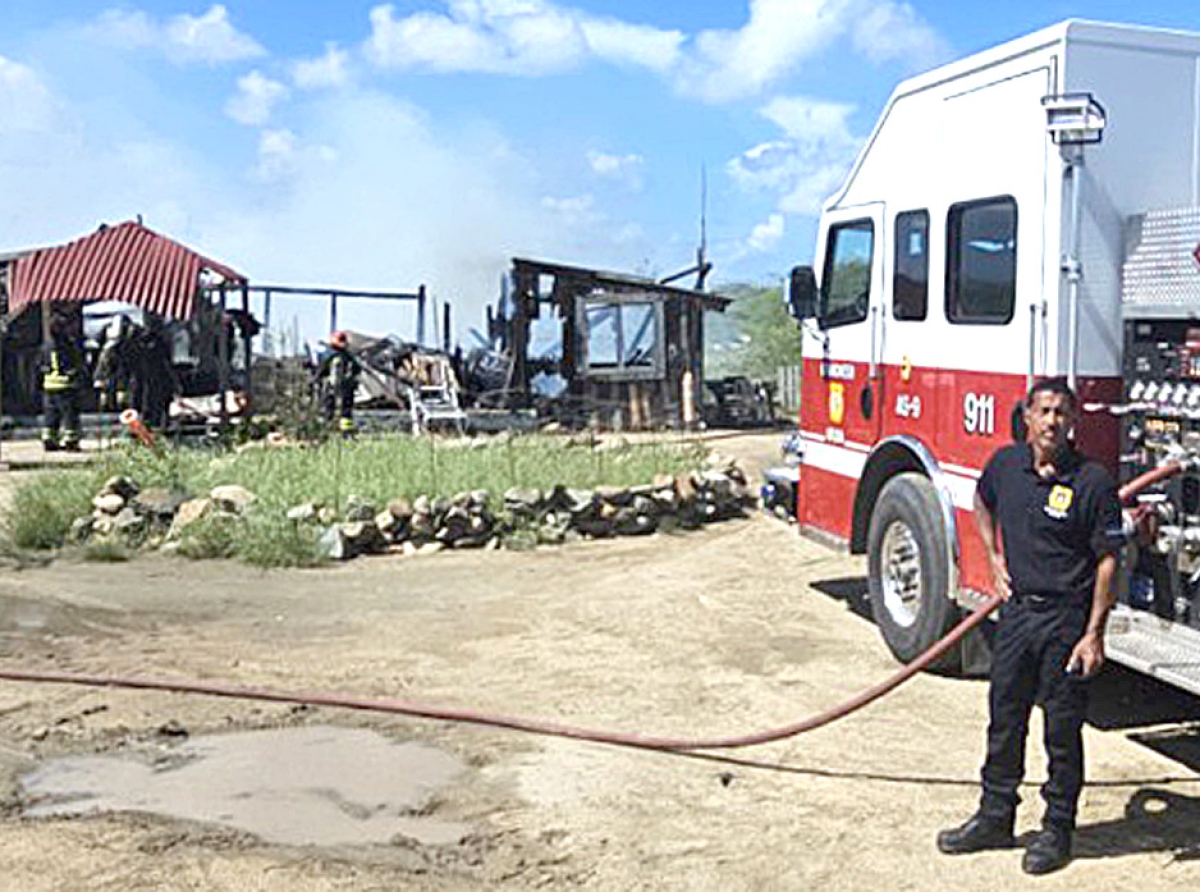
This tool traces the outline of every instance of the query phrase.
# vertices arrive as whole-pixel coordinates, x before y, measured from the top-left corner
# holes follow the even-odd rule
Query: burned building
[[[518,258],[513,260],[509,288],[495,314],[489,312],[489,337],[505,359],[503,402],[510,407],[536,406],[565,421],[618,428],[692,427],[698,420],[704,369],[704,318],[707,311],[724,312],[730,299],[635,276]]]

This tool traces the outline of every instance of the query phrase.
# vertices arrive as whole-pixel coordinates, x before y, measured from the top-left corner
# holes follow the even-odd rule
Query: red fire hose
[[[650,750],[699,750],[740,748],[782,740],[829,724],[875,701],[929,666],[1004,602],[999,596],[992,596],[955,626],[949,633],[914,660],[884,680],[836,706],[792,724],[738,736],[707,738],[660,737],[582,728],[552,722],[400,700],[375,700],[333,695],[293,693],[210,684],[142,678],[123,678],[70,673],[22,671],[0,668],[0,680],[69,684],[97,687],[156,690],[239,699],[355,709],[511,729],[533,733]],[[1139,476],[1122,487],[1118,495],[1124,504],[1137,493],[1184,470],[1183,463],[1170,463]]]

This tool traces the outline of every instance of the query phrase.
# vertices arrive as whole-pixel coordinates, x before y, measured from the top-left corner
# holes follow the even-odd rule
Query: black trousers
[[[1085,630],[1090,608],[1089,601],[1037,601],[1016,597],[1003,607],[994,639],[989,698],[990,719],[987,737],[987,756],[982,771],[982,813],[1003,819],[1011,818],[1019,802],[1018,788],[1023,778],[1029,718],[1035,701],[1042,704],[1044,715],[1044,741],[1049,763],[1049,776],[1041,792],[1046,804],[1044,824],[1073,829],[1084,776],[1082,729],[1087,710],[1088,682],[1065,671],[1072,650]]]
[[[77,389],[70,388],[62,391],[43,391],[43,404],[44,416],[43,441],[58,442],[60,427],[63,432],[63,443],[78,443],[80,439],[80,396]]]

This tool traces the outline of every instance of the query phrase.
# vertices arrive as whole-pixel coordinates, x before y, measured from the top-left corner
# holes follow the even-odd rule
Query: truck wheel
[[[943,636],[954,625],[958,612],[949,595],[948,548],[937,494],[929,479],[918,473],[903,473],[890,480],[881,491],[872,514],[868,532],[869,590],[872,612],[885,641],[897,659],[906,663],[913,660]],[[950,670],[961,664],[958,652],[952,651],[934,664],[937,669]]]

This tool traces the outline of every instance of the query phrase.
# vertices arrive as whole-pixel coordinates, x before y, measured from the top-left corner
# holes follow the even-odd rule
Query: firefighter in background
[[[162,428],[167,422],[170,404],[178,389],[176,377],[172,361],[172,352],[168,334],[160,318],[152,314],[147,316],[146,324],[133,334],[134,381],[133,404],[147,425],[153,428]]]
[[[171,348],[161,321],[153,316],[147,316],[145,326],[140,326],[121,315],[114,317],[105,331],[103,344],[96,365],[94,386],[98,392],[98,401],[102,411],[121,411],[127,408],[134,408],[146,424],[154,429],[166,425],[170,403],[177,389],[176,377],[171,360]]]
[[[339,431],[345,436],[354,432],[355,424],[353,419],[354,401],[362,368],[357,358],[350,352],[348,334],[344,331],[334,331],[328,341],[328,349],[321,358],[317,370],[317,376],[322,395],[325,417],[331,422],[336,416]]]
[[[80,417],[83,386],[87,377],[87,368],[81,338],[76,332],[71,319],[63,314],[52,314],[49,330],[49,340],[44,344],[41,363],[44,421],[42,436],[43,447],[47,451],[80,451]]]
[[[116,315],[104,329],[101,348],[96,362],[94,387],[97,392],[97,400],[100,410],[119,412],[131,406],[130,400],[134,366],[132,330],[133,323],[124,315]]]

